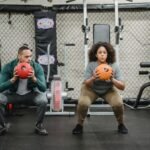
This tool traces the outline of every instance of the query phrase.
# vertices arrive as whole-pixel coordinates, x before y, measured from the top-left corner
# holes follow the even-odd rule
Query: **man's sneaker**
[[[119,126],[118,124],[118,132],[123,134],[127,134],[128,133],[128,129],[126,128],[124,124],[120,124]]]
[[[79,124],[77,124],[75,128],[72,130],[72,134],[82,134],[83,132],[83,126],[82,126]]]
[[[41,135],[48,135],[48,133],[46,129],[44,128],[42,124],[37,124],[35,128],[35,133]]]
[[[7,133],[10,126],[10,125],[11,124],[7,123],[2,127],[0,129],[0,136],[6,134]]]

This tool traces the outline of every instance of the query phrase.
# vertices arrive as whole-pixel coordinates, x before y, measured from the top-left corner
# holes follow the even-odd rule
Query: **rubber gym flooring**
[[[117,132],[117,124],[114,116],[91,116],[85,120],[84,131],[83,135],[72,135],[71,131],[74,127],[76,123],[76,116],[46,116],[44,124],[49,133],[49,136],[40,136],[33,133],[36,114],[34,109],[24,109],[18,110],[17,114],[6,118],[11,124],[9,131],[6,135],[0,137],[0,150],[149,150],[150,146],[150,109],[140,110],[132,110],[126,107],[125,110],[125,119],[126,125],[129,129],[129,133],[125,135],[119,134]]]

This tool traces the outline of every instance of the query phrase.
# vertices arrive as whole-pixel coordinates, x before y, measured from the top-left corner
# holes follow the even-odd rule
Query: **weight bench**
[[[87,117],[89,117],[91,115],[114,115],[114,112],[113,112],[111,107],[106,101],[101,98],[99,98],[93,103],[92,104],[88,110]]]

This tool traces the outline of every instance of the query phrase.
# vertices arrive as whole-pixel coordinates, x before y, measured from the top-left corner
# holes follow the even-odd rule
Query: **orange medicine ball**
[[[29,63],[19,63],[16,67],[17,75],[20,77],[18,78],[26,79],[31,71],[32,71],[32,68]]]
[[[110,66],[106,64],[101,64],[96,68],[96,72],[98,75],[100,80],[109,80],[110,79],[112,75],[112,71],[113,71],[111,67],[112,66]]]

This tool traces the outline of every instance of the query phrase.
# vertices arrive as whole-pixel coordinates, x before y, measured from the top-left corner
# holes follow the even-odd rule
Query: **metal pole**
[[[119,32],[117,29],[116,33],[116,42],[115,48],[116,52],[116,62],[119,66],[119,40],[121,39],[117,39],[118,38],[120,37],[117,37],[119,33],[117,32]],[[118,0],[115,0],[115,28],[119,28],[119,23],[118,10],[119,12],[118,5]]]
[[[85,28],[84,35],[84,47],[85,61],[85,67],[84,65],[85,69],[88,63],[88,34],[87,36],[88,29],[87,25],[88,25],[87,10],[87,1],[85,0],[83,0],[83,10],[84,24],[84,30]]]
[[[50,51],[51,43],[49,43],[47,47],[47,55],[48,59],[47,70],[47,80],[46,78],[47,83],[49,83],[50,73],[50,62],[51,64],[50,59]]]
[[[67,56],[65,55],[67,55],[66,50],[66,42],[64,45],[64,83],[63,87],[65,90],[65,86],[67,81],[67,70],[66,66],[67,62],[66,64],[67,60]]]

